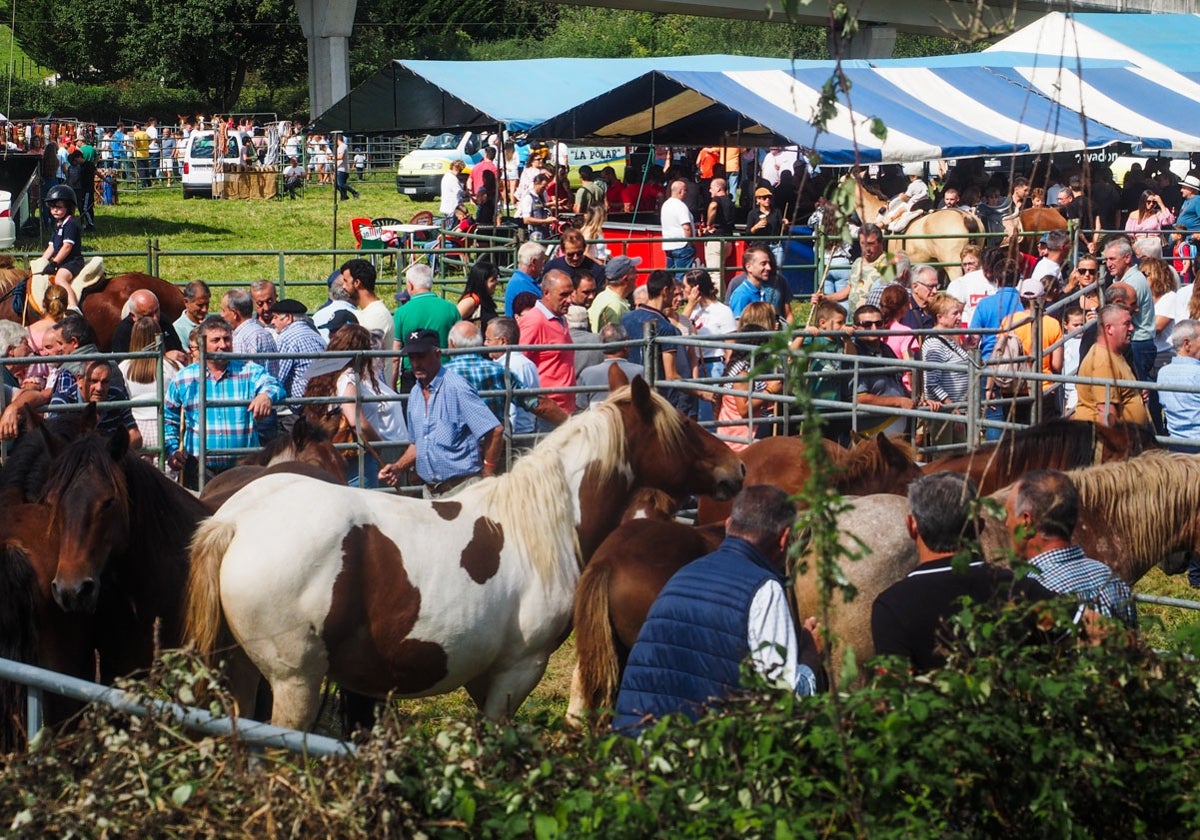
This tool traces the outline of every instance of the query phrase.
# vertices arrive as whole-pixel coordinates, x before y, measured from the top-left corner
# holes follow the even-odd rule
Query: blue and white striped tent
[[[971,66],[969,57],[951,57],[944,61],[847,63],[842,71],[849,84],[848,94],[841,94],[825,133],[818,135],[811,123],[821,92],[830,78],[832,63],[792,69],[707,71],[661,70],[646,74],[573,107],[535,127],[530,133],[544,137],[566,137],[608,142],[725,143],[746,145],[791,144],[816,151],[825,164],[904,162],[973,155],[1044,153],[1102,147],[1119,141],[1162,150],[1171,146],[1169,138],[1114,129],[1050,98],[1020,80],[1012,67]],[[1091,66],[1122,70],[1121,62],[1091,62]],[[887,127],[882,139],[871,131],[877,120]]]

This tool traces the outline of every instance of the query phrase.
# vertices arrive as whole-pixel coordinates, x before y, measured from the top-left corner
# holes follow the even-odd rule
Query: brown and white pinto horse
[[[550,656],[570,628],[575,586],[584,563],[619,520],[630,494],[640,486],[656,486],[676,496],[691,492],[730,497],[741,488],[743,467],[727,446],[676,411],[639,378],[600,405],[567,421],[516,463],[509,474],[479,482],[452,499],[431,502],[343,488],[297,476],[267,476],[250,484],[201,528],[194,541],[188,595],[188,636],[204,655],[213,655],[224,625],[274,691],[274,724],[304,728],[316,717],[321,681],[327,677],[348,689],[373,696],[429,696],[465,686],[477,706],[494,720],[514,713],[540,679]],[[242,709],[252,708],[254,687],[243,664],[235,669],[233,689]]]

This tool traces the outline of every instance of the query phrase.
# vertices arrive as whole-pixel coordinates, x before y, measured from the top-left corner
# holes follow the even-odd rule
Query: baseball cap
[[[1023,281],[1018,285],[1018,292],[1021,299],[1028,300],[1043,297],[1045,293],[1045,289],[1043,283],[1038,279],[1031,278]]]
[[[436,331],[429,329],[419,329],[409,332],[405,339],[401,355],[421,355],[439,348],[439,335]]]
[[[760,187],[755,190],[754,196],[757,198],[760,197],[773,197],[773,194],[771,190],[765,187]]]
[[[615,280],[624,276],[641,264],[643,258],[637,257],[630,257],[622,255],[610,259],[606,264],[605,269],[606,280]]]

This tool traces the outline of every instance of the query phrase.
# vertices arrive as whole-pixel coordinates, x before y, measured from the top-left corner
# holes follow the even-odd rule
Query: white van
[[[181,181],[184,199],[200,196],[213,197],[213,191],[215,143],[213,130],[193,130],[184,143],[182,149],[182,170]],[[222,159],[226,168],[240,163],[240,135],[231,132],[228,136],[228,146]]]
[[[426,135],[418,148],[402,158],[398,167],[396,179],[397,191],[416,200],[431,199],[440,195],[440,186],[443,175],[450,170],[451,161],[462,160],[465,165],[464,171],[469,172],[471,167],[483,159],[483,136],[470,131],[461,133],[446,132],[436,135]]]

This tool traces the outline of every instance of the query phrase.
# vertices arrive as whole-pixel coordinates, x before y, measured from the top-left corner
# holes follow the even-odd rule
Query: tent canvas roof
[[[316,119],[318,129],[362,133],[383,132],[420,133],[454,129],[493,127],[503,123],[513,130],[523,130],[551,116],[654,69],[785,69],[791,65],[787,60],[747,56],[703,55],[644,59],[597,59],[561,58],[479,62],[395,60]],[[800,66],[828,64],[815,62],[799,62]]]
[[[609,142],[720,143],[739,137],[741,145],[795,144],[816,150],[826,164],[918,161],[968,155],[1047,152],[1100,147],[1116,142],[1138,143],[1139,137],[1082,117],[990,67],[968,66],[925,67],[882,61],[879,66],[843,66],[850,85],[849,108],[844,94],[825,134],[818,136],[810,121],[822,89],[830,74],[828,65],[798,69],[718,72],[670,71],[652,72],[570,109],[532,130],[536,136],[569,137]],[[882,141],[871,133],[871,123],[876,117],[884,122],[888,133]],[[1155,149],[1168,145],[1164,138],[1148,137],[1141,141]]]
[[[1200,72],[1200,15],[1193,14],[1083,13],[1070,16],[1054,11],[998,42],[984,53],[1019,51],[1065,58],[1068,63],[1075,58],[1120,58],[1144,68],[1152,66],[1184,73]]]

